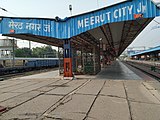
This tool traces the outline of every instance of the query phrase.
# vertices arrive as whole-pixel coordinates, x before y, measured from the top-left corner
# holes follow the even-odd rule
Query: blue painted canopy
[[[143,55],[144,54],[153,52],[160,51],[160,46],[159,46],[146,50],[144,50],[144,51],[133,54],[131,56]]]
[[[158,16],[160,16],[160,9],[150,0],[129,0],[125,2],[123,2],[118,4],[94,11],[87,13],[79,15],[64,19],[63,20],[59,18],[55,19],[47,19],[41,18],[43,19],[37,18],[18,18],[2,17],[2,19],[0,23],[0,33],[3,34],[11,34],[11,29],[13,33],[13,29],[14,30],[14,34],[31,34],[35,35],[44,36],[61,39],[67,39],[94,28],[101,26],[108,23],[118,22],[123,21],[134,20],[134,14],[143,14],[144,19],[145,18],[152,18]]]

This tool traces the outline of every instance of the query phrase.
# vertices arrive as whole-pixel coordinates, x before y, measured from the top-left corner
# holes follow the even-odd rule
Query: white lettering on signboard
[[[44,30],[46,32],[51,32],[51,26],[49,24],[45,24],[44,27],[43,31]]]
[[[123,12],[122,13],[124,17],[126,14],[126,7],[123,7],[122,10]]]
[[[12,19],[11,21],[9,21],[8,27],[12,29],[16,29],[23,30],[21,29],[28,30],[39,31],[39,33],[42,29],[44,32],[51,32],[51,28],[50,24],[43,24],[29,23],[18,22],[14,22]]]
[[[114,12],[114,18],[118,18],[118,13],[117,15],[118,11],[117,8]]]
[[[84,19],[85,27],[89,26],[89,18],[86,18]]]
[[[78,28],[79,28],[83,27],[81,28],[85,27],[83,25],[83,18],[82,20],[78,20]]]
[[[96,25],[98,23],[100,23],[100,17],[99,16],[95,16],[95,21]]]
[[[119,17],[123,16],[122,15],[122,12],[120,8],[119,10]]]
[[[126,6],[116,9],[112,11],[107,11],[106,13],[102,13],[98,15],[89,17],[87,17],[83,19],[78,20],[78,29],[81,28],[92,26],[96,24],[97,24],[109,21],[111,20],[111,17],[115,19],[117,19],[123,17],[127,17],[127,15],[131,15],[133,14],[133,10],[134,6],[133,5],[130,5]],[[135,9],[138,13],[143,12],[147,11],[146,10],[146,6],[144,5],[142,5],[141,1],[136,7],[136,9]]]
[[[145,13],[146,11],[146,6],[144,4],[142,7],[142,12]]]
[[[30,23],[26,23],[26,29],[29,30],[33,30],[38,31],[36,30],[40,31],[41,29],[41,24]]]
[[[142,7],[140,2],[139,5],[137,9],[138,14],[139,13],[142,12]]]
[[[106,15],[104,14],[103,14],[99,16],[94,16],[88,17],[83,20],[82,18],[82,20],[78,20],[78,28],[88,27],[88,26],[100,23],[103,23],[105,20]],[[110,21],[110,12],[107,13],[107,17]]]
[[[111,13],[112,12],[108,12],[106,13],[108,21],[110,21]]]
[[[129,14],[132,14],[133,6],[133,5],[129,6],[128,7]]]
[[[105,21],[104,17],[105,19],[105,15],[103,14],[101,15],[100,16],[100,21],[103,22]]]
[[[94,25],[94,22],[95,20],[93,15],[90,19],[90,25]]]
[[[14,22],[13,20],[9,22],[9,27],[12,29],[23,29],[23,23],[21,22]]]

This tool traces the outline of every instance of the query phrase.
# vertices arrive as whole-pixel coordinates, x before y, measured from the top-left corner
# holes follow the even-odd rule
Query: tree
[[[18,57],[31,57],[32,55],[32,50],[28,48],[19,48],[15,50],[15,56]]]
[[[44,47],[39,47],[33,48],[32,55],[35,57],[42,57],[49,58],[53,58],[57,57],[57,52],[54,48],[53,50],[51,46],[42,46]]]
[[[41,58],[45,58],[43,57],[48,58],[53,58],[57,57],[57,51],[50,46],[44,46],[42,47],[37,47],[32,49],[32,50],[28,48],[19,48],[16,50],[15,51],[15,56],[18,57],[30,57]]]
[[[43,52],[44,57],[50,58],[54,58],[57,57],[57,52],[54,48],[53,50],[51,46],[47,46],[43,48],[44,52],[44,54]]]
[[[32,56],[35,57],[43,57],[42,54],[42,48],[38,47],[34,48],[32,50]]]

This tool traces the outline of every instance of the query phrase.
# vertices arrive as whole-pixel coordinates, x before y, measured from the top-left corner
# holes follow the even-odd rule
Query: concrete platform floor
[[[121,67],[121,70],[117,68],[111,68],[112,72],[108,73],[109,69],[103,69],[101,73],[96,76],[77,76],[77,80],[61,80],[58,76],[58,71],[48,72],[42,74],[38,74],[30,76],[16,78],[4,81],[0,81],[0,106],[6,107],[7,111],[0,113],[0,120],[60,120],[160,120],[160,84],[158,81],[148,78],[139,71],[137,71],[133,68],[126,66],[122,62],[117,62],[112,65],[112,67],[117,66]],[[111,73],[115,74],[115,76],[111,77]],[[145,80],[142,79],[144,75]],[[129,75],[125,74],[129,73]]]

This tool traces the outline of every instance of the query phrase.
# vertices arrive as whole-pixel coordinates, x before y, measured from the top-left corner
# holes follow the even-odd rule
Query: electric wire
[[[4,8],[0,7],[1,10],[9,13],[15,16],[19,16],[16,14],[11,12]]]

